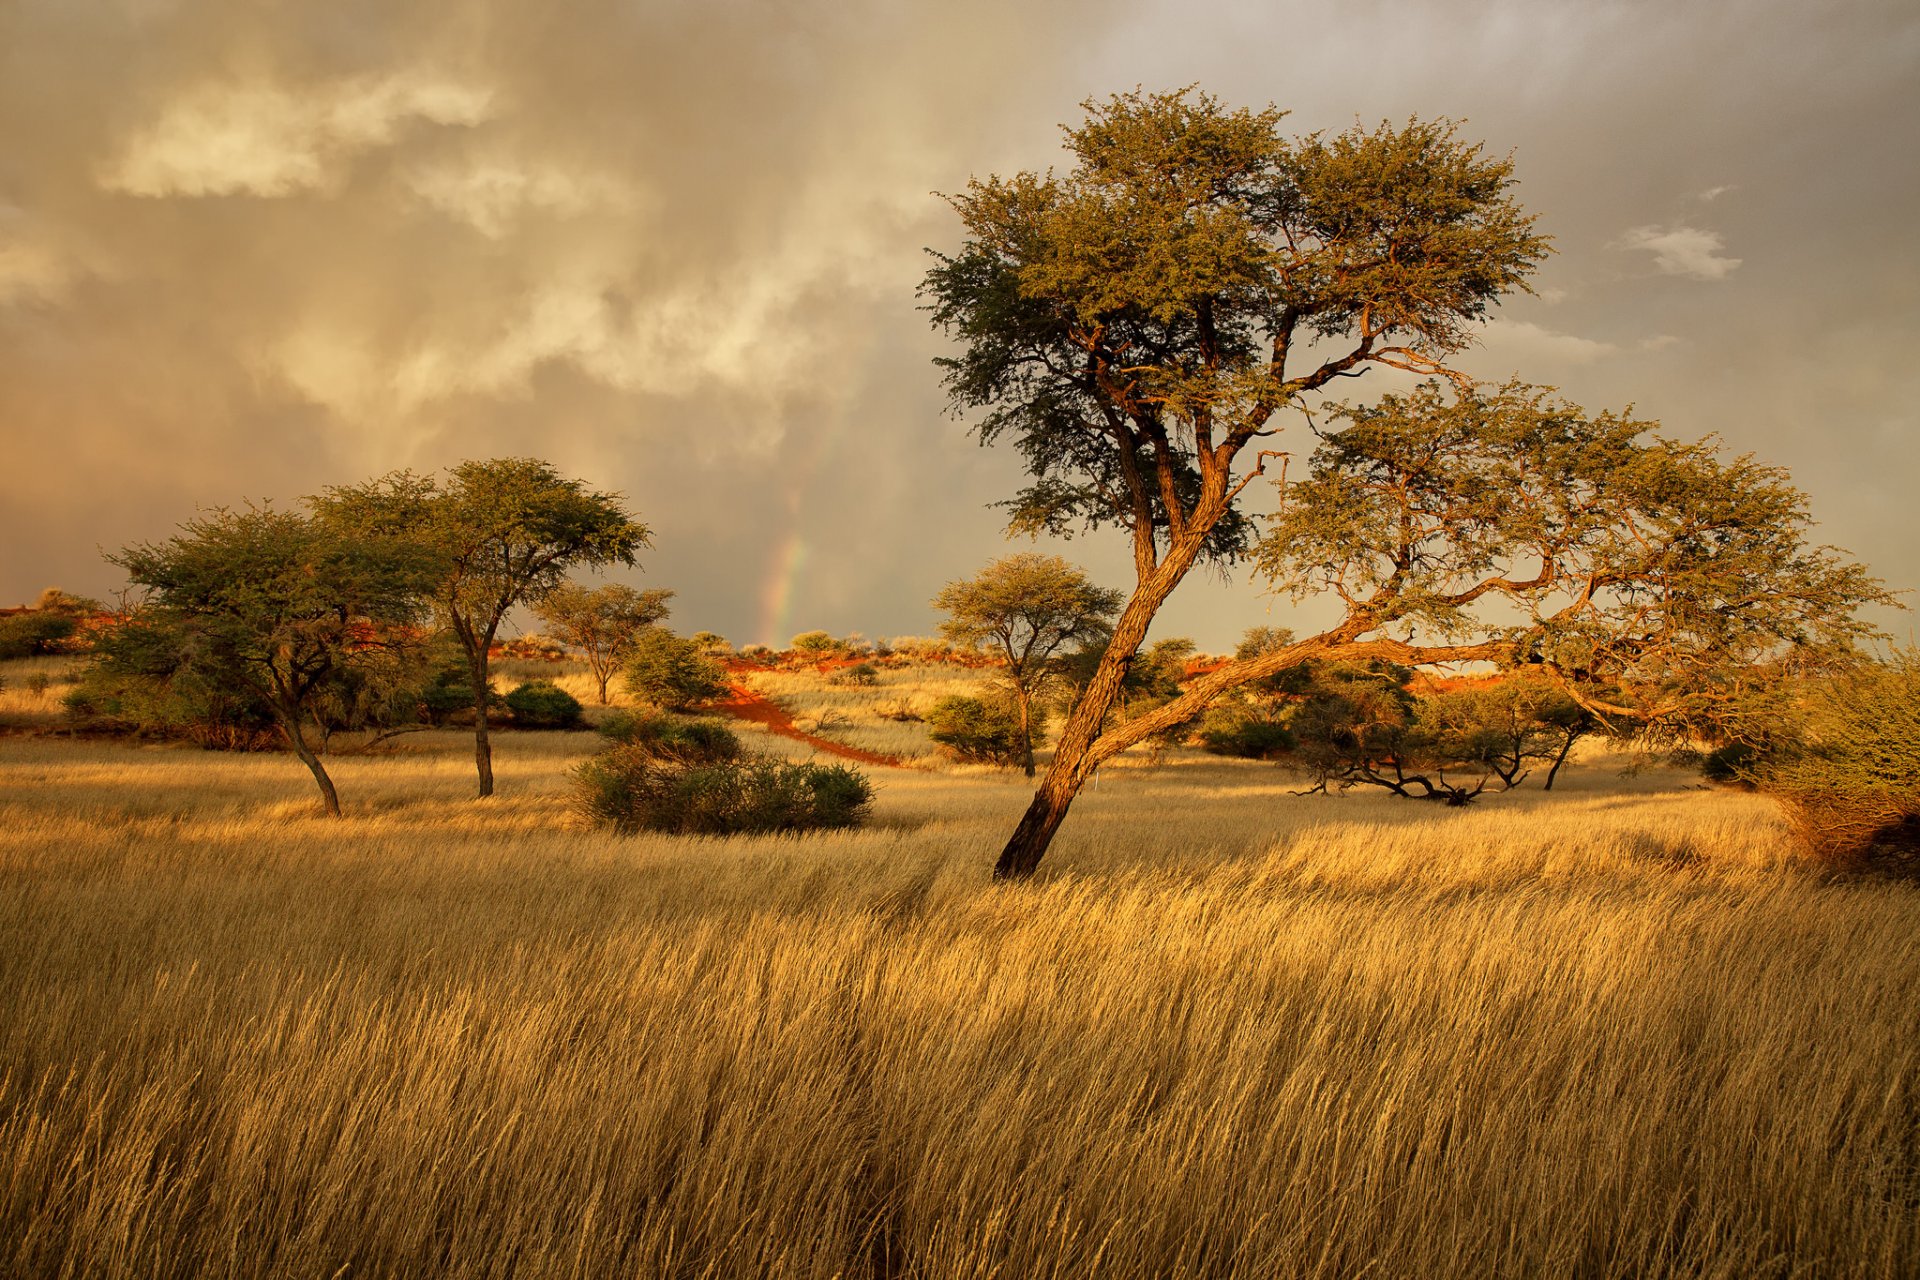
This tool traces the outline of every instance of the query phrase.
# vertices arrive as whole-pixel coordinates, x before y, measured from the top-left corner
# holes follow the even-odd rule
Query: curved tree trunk
[[[341,817],[341,808],[335,787],[323,764],[307,743],[296,722],[290,725],[283,719],[279,725],[282,735],[312,775],[321,795],[324,812],[331,817]]]
[[[1179,542],[1140,584],[1118,619],[1100,664],[1069,715],[1042,783],[995,865],[994,876],[999,879],[1022,879],[1034,873],[1078,792],[1099,762],[1093,751],[1119,694],[1128,670],[1158,610],[1191,565],[1204,540],[1204,535]]]

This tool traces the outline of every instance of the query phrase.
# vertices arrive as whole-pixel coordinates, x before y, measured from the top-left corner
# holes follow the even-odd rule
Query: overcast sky
[[[1197,83],[1234,105],[1280,105],[1299,131],[1443,114],[1517,163],[1518,194],[1557,246],[1530,297],[1503,307],[1462,369],[1554,385],[1590,408],[1623,406],[1790,468],[1834,541],[1902,590],[1919,586],[1920,7],[1889,3],[1142,3],[886,3],[881,0],[587,0],[560,4],[111,0],[0,0],[0,604],[28,600],[47,585],[103,596],[121,583],[100,551],[167,534],[198,507],[297,496],[401,467],[430,471],[469,457],[532,454],[627,498],[656,535],[635,582],[678,590],[675,626],[772,641],[812,627],[880,635],[931,632],[937,588],[1011,548],[989,504],[1019,486],[1014,457],[981,449],[946,411],[933,358],[945,349],[915,305],[925,246],[954,247],[958,222],[937,196],[978,175],[1060,163],[1059,128],[1088,96]],[[1248,625],[1287,621],[1247,580],[1194,579],[1156,628],[1223,649]],[[1058,548],[1116,586],[1127,579],[1126,549],[1109,534]]]

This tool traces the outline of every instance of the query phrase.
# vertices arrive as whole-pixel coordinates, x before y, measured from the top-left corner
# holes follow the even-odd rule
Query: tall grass
[[[875,826],[830,838],[621,839],[569,826],[563,780],[585,735],[502,735],[500,797],[472,802],[467,738],[423,733],[394,755],[338,761],[346,821],[313,818],[299,772],[272,758],[0,739],[0,1274],[43,1276],[492,1275],[539,1276],[1900,1276],[1920,1255],[1920,890],[1820,878],[1794,861],[1767,801],[1586,767],[1549,796],[1526,790],[1444,814],[1386,797],[1293,797],[1266,767],[1183,756],[1159,771],[1120,763],[1085,795],[1037,884],[994,887],[984,873],[1026,795],[1017,780],[884,771]]]

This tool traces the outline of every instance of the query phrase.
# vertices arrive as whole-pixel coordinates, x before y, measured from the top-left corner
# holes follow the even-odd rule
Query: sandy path
[[[875,766],[899,768],[911,767],[902,758],[846,745],[799,729],[789,714],[780,706],[741,684],[730,683],[728,697],[712,704],[713,709],[742,720],[761,725],[771,732],[808,744],[820,752]]]

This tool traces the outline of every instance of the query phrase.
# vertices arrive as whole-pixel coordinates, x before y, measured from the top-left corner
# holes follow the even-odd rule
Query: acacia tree
[[[613,675],[620,670],[644,629],[667,619],[673,591],[664,589],[639,590],[622,584],[609,584],[593,590],[569,581],[561,583],[534,606],[534,611],[548,627],[552,637],[580,649],[597,684],[598,701],[603,706],[608,703],[608,686]]]
[[[405,536],[431,552],[439,570],[432,592],[433,604],[465,655],[473,691],[478,796],[484,798],[494,793],[489,726],[490,650],[505,615],[516,606],[543,601],[573,568],[634,564],[637,550],[649,545],[649,531],[620,506],[621,495],[590,490],[579,480],[564,478],[547,462],[526,457],[463,462],[450,470],[444,482],[402,471],[362,485],[331,488],[312,501],[318,514],[342,528]]]
[[[940,361],[956,412],[986,411],[975,428],[986,444],[1009,437],[1024,457],[1033,483],[1010,503],[1012,528],[1033,533],[1118,525],[1131,541],[1136,580],[1101,663],[1067,721],[1045,780],[999,860],[999,875],[1030,873],[1099,758],[1103,724],[1156,612],[1198,561],[1230,561],[1248,551],[1256,529],[1237,501],[1262,468],[1277,414],[1372,362],[1432,373],[1471,341],[1472,327],[1503,294],[1520,288],[1548,247],[1510,195],[1511,165],[1459,140],[1447,121],[1288,139],[1278,110],[1229,110],[1204,93],[1129,94],[1087,104],[1088,121],[1065,135],[1076,164],[1069,173],[977,179],[951,201],[968,233],[958,252],[938,257],[922,287],[935,323],[965,345],[961,355]]]
[[[336,788],[306,735],[306,724],[317,723],[322,702],[392,650],[412,643],[432,565],[417,547],[392,539],[351,537],[298,514],[259,508],[242,511],[220,510],[181,525],[183,533],[163,543],[137,544],[110,558],[148,593],[140,607],[102,642],[102,661],[119,674],[194,679],[212,688],[244,690],[269,709],[279,733],[313,776],[327,814],[341,814]]]
[[[1537,764],[1547,767],[1542,789],[1550,791],[1574,746],[1598,727],[1598,718],[1552,680],[1528,671],[1483,685],[1426,695],[1419,699],[1418,718],[1461,756],[1480,761],[1509,789],[1519,785]]]
[[[1310,459],[1309,475],[1284,490],[1282,505],[1254,553],[1262,573],[1284,594],[1335,597],[1345,614],[1332,626],[1198,676],[1170,703],[1109,730],[1094,746],[1098,761],[1196,713],[1223,692],[1319,661],[1374,660],[1410,666],[1481,661],[1553,681],[1590,712],[1646,724],[1702,724],[1741,710],[1755,672],[1776,669],[1784,653],[1798,671],[1844,666],[1871,629],[1854,616],[1862,604],[1892,600],[1879,583],[1831,548],[1811,545],[1805,499],[1781,471],[1744,458],[1723,462],[1711,445],[1661,437],[1650,422],[1593,414],[1529,388],[1449,390],[1430,384],[1407,396],[1388,396],[1370,408],[1341,408]]]
[[[991,563],[972,578],[948,583],[931,602],[951,616],[939,626],[943,635],[958,645],[992,650],[1002,664],[1018,715],[1020,752],[1027,777],[1036,774],[1033,749],[1033,705],[1043,683],[1054,671],[1055,659],[1067,645],[1086,647],[1106,640],[1123,598],[1119,592],[1095,586],[1080,569],[1058,556],[1029,552],[1006,556]]]

